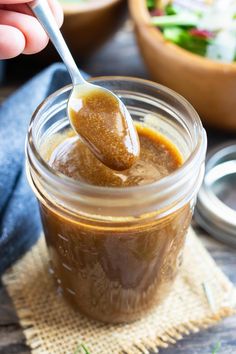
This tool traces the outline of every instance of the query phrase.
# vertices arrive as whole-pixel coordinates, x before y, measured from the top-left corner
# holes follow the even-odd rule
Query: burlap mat
[[[29,346],[33,353],[48,354],[72,354],[81,352],[77,350],[80,343],[85,344],[91,354],[127,353],[131,354],[146,353],[150,350],[158,352],[157,347],[167,347],[169,343],[174,343],[183,336],[214,324],[221,319],[234,313],[235,289],[232,284],[216,265],[211,257],[201,244],[192,230],[190,230],[185,249],[184,263],[170,295],[161,306],[154,309],[152,313],[141,320],[131,324],[123,325],[107,325],[90,320],[73,311],[64,301],[60,294],[55,293],[54,283],[48,272],[48,257],[44,240],[42,236],[37,245],[5,275],[3,280],[14,303]]]

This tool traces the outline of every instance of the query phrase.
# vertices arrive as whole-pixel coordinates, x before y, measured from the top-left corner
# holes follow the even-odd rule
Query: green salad
[[[151,23],[160,29],[165,39],[191,52],[211,59],[229,63],[236,61],[236,0],[174,0],[170,1],[158,0],[146,0],[147,6],[151,15]]]

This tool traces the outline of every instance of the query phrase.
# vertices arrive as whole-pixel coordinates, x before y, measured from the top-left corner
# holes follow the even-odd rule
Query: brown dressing
[[[140,157],[129,169],[121,172],[110,169],[98,160],[83,142],[83,141],[76,136],[67,138],[52,152],[49,163],[56,170],[76,180],[79,180],[94,185],[112,187],[124,187],[148,184],[152,183],[168,175],[179,167],[180,167],[183,161],[181,155],[171,142],[161,135],[148,128],[137,125],[136,128],[139,136],[140,146]]]
[[[83,219],[79,209],[77,218],[68,216],[42,203],[40,206],[45,235],[49,249],[52,268],[58,286],[72,305],[88,316],[98,320],[115,323],[132,321],[142,317],[167,296],[182,260],[182,254],[186,231],[190,223],[191,211],[188,205],[173,213],[160,219],[150,219],[142,221],[142,217],[137,218],[137,224],[130,224],[125,221],[120,226],[114,225],[112,216],[107,223],[97,225]],[[99,186],[120,187],[126,187],[151,183],[163,178],[178,168],[183,162],[181,155],[175,146],[163,136],[147,128],[137,126],[141,148],[140,157],[129,170],[121,172],[115,171],[100,163],[80,138],[70,131],[59,137],[57,142],[46,143],[46,149],[44,155],[54,169],[76,180]]]
[[[128,117],[116,97],[110,93],[98,88],[86,89],[80,88],[80,91],[72,99],[74,103],[69,111],[70,120],[74,129],[84,141],[95,156],[105,165],[117,171],[125,170],[131,167],[137,159],[139,155],[140,149],[137,133],[133,124],[132,119]]]

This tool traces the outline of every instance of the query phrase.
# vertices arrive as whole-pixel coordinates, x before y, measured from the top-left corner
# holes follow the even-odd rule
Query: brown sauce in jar
[[[73,179],[82,181],[94,185],[112,187],[124,187],[148,184],[152,183],[168,175],[180,167],[183,161],[182,156],[172,143],[163,136],[148,128],[138,125],[136,127],[139,136],[140,146],[140,155],[138,160],[128,169],[124,171],[116,171],[109,168],[99,161],[78,136],[73,136],[66,139],[52,152],[49,163],[54,169]]]
[[[165,217],[132,225],[128,224],[121,226],[113,225],[111,221],[103,227],[86,222],[78,216],[76,220],[41,204],[41,214],[52,265],[56,280],[69,302],[83,313],[95,319],[112,323],[129,322],[142,317],[167,296],[181,262],[185,235],[191,219],[191,212],[188,205]],[[68,177],[94,185],[113,187],[128,187],[152,183],[168,175],[181,166],[183,160],[178,150],[169,140],[148,128],[137,125],[140,143],[140,157],[129,170],[119,172],[112,170],[101,163],[78,137],[69,132],[58,139],[59,143],[46,144],[46,152],[45,156],[52,168]]]

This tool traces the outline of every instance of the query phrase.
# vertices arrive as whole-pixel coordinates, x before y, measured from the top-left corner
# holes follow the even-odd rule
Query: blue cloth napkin
[[[37,204],[36,200],[28,184],[25,174],[25,159],[24,148],[28,125],[33,112],[44,99],[53,92],[71,82],[71,80],[63,64],[58,63],[51,66],[43,71],[32,79],[17,91],[0,106],[0,275],[16,260],[36,242],[40,234],[41,227]]]

